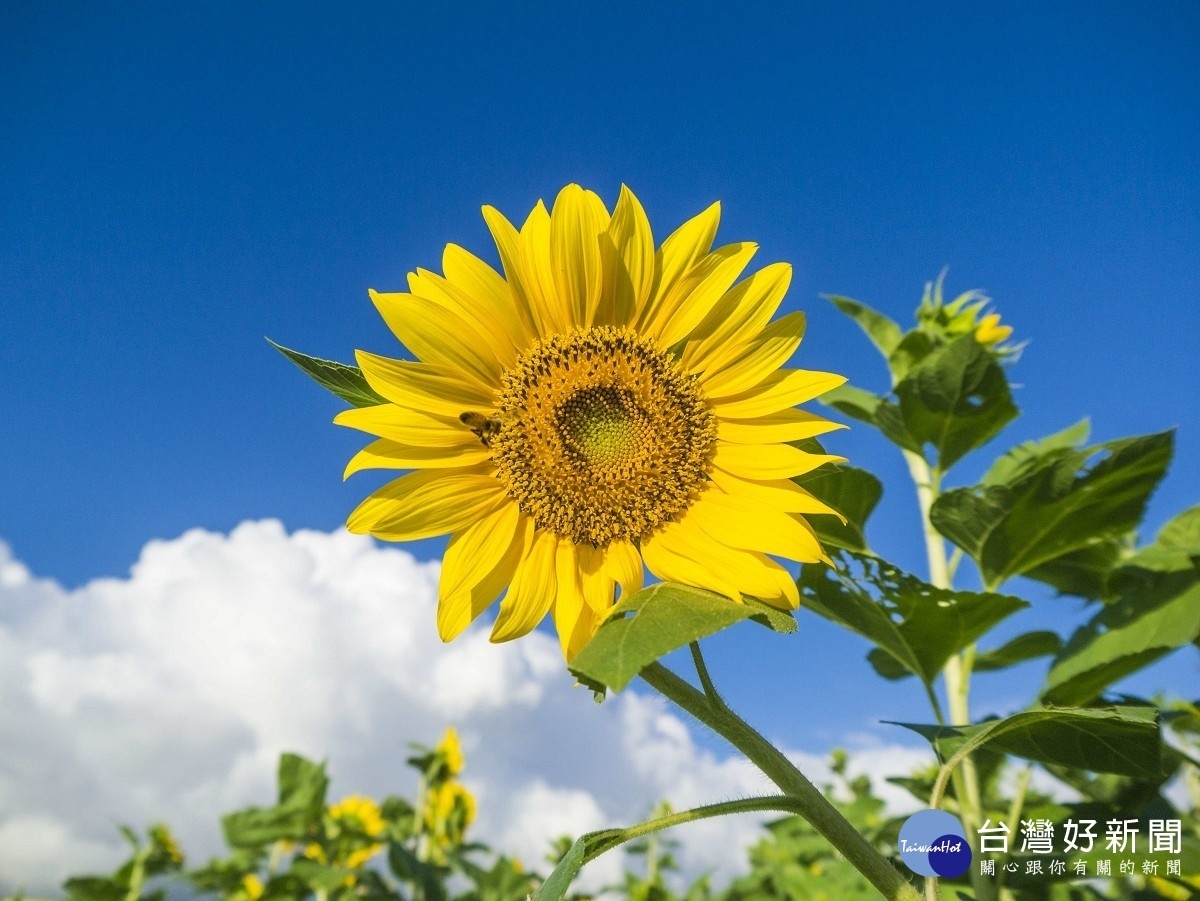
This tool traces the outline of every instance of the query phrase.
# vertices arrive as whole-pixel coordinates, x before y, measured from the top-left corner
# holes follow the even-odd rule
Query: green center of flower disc
[[[558,414],[559,426],[567,452],[583,464],[601,467],[609,467],[635,455],[639,444],[650,439],[650,421],[645,411],[636,404],[629,392],[616,387],[597,387],[579,391],[561,407]]]
[[[695,491],[706,482],[716,435],[716,421],[691,377],[679,369],[675,359],[630,329],[604,326],[546,338],[524,354],[506,374],[498,401],[500,429],[490,443],[499,481],[538,527],[582,543],[605,546],[615,540],[639,540],[687,508]]]

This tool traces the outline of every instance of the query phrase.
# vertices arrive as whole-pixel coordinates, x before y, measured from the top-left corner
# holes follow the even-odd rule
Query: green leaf
[[[809,521],[825,545],[866,552],[868,548],[864,526],[882,496],[883,486],[879,479],[865,470],[847,466],[823,467],[804,481],[803,488],[847,518],[846,525],[831,516],[814,516]]]
[[[572,882],[583,866],[588,835],[584,835],[575,841],[544,882],[532,895],[532,901],[562,901],[566,898]]]
[[[894,679],[908,672],[931,684],[951,656],[973,642],[1006,617],[1029,605],[1020,599],[999,594],[939,589],[876,557],[848,551],[834,552],[837,569],[813,565],[804,565],[799,583],[804,607],[871,640],[890,661],[883,661],[879,653],[869,658],[880,672]]]
[[[1096,545],[1120,539],[1137,526],[1149,497],[1166,470],[1172,454],[1173,432],[1119,440],[1068,452],[1058,449],[1039,463],[1028,463],[1014,474],[1011,481],[954,490],[944,494],[934,503],[930,517],[938,530],[977,561],[986,584],[996,585],[1017,574],[1038,578],[1040,567]],[[1087,463],[1098,455],[1104,455],[1088,468]]]
[[[277,344],[268,338],[268,342],[283,354],[321,386],[345,401],[356,407],[376,406],[387,402],[385,398],[378,394],[367,382],[360,369],[354,366],[310,356]]]
[[[278,773],[279,791],[279,803],[273,808],[250,808],[225,815],[222,823],[227,843],[234,848],[252,847],[280,840],[298,840],[318,821],[323,811],[328,782],[324,764],[317,764],[291,753],[281,756]]]
[[[619,692],[646,666],[668,653],[743,620],[753,617],[763,618],[762,605],[750,606],[709,591],[673,583],[658,583],[642,590],[618,604],[613,613],[600,627],[595,635],[571,661],[570,670],[589,684],[600,684]]]
[[[966,726],[945,726],[896,723],[922,735],[932,744],[943,762],[960,753],[969,753],[982,747],[1034,761],[1099,772],[1153,778],[1161,774],[1161,742],[1157,709],[1150,707],[1122,706],[1103,708],[1035,708],[1004,718]]]
[[[1057,655],[1062,648],[1062,641],[1055,632],[1040,630],[1020,634],[998,648],[977,652],[972,669],[977,672],[997,670],[1040,657]]]
[[[821,398],[822,403],[833,408],[846,415],[874,426],[890,440],[902,448],[921,455],[922,451],[921,443],[908,432],[899,407],[892,401],[851,385],[843,385],[825,393]]]
[[[937,466],[944,471],[968,452],[988,442],[1017,415],[1003,370],[994,357],[969,334],[933,352],[910,370],[894,389],[907,432],[921,445],[930,444],[938,451]]]
[[[902,339],[903,333],[900,326],[890,318],[868,306],[852,299],[834,295],[825,296],[843,313],[854,320],[885,357],[890,357]]]
[[[395,876],[405,881],[412,882],[419,891],[423,901],[444,901],[447,897],[441,873],[436,866],[420,859],[399,842],[390,842],[388,850],[388,862]]]
[[[1138,551],[1113,572],[1109,580],[1110,603],[1084,627],[1077,631],[1055,661],[1043,692],[1044,701],[1059,704],[1073,704],[1089,702],[1110,685],[1180,647],[1200,639],[1200,515],[1200,507],[1193,508],[1176,517],[1161,530],[1155,542]]]
[[[77,877],[67,879],[63,885],[68,901],[125,901],[128,891],[128,887],[119,885],[111,879],[103,877]]]
[[[355,873],[354,869],[327,865],[307,858],[299,857],[291,864],[290,873],[302,880],[308,887],[333,891],[340,887],[345,881]]]
[[[772,631],[782,634],[790,634],[796,632],[798,628],[794,614],[789,611],[785,611],[752,597],[744,597],[744,604],[752,609],[749,619],[767,627]]]
[[[1031,440],[1016,446],[996,460],[982,478],[981,485],[1004,485],[1015,481],[1034,469],[1048,464],[1081,446],[1090,435],[1090,421],[1085,417],[1079,422],[1059,432],[1041,439]]]

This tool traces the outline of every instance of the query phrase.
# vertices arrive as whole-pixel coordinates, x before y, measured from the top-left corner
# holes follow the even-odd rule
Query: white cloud
[[[433,742],[448,722],[457,725],[468,753],[467,783],[480,797],[477,835],[539,867],[552,837],[635,821],[663,797],[679,808],[772,790],[760,773],[736,758],[721,758],[696,744],[686,724],[656,699],[627,692],[599,706],[566,675],[556,641],[540,633],[501,647],[489,644],[484,629],[473,629],[448,647],[435,640],[434,617],[438,565],[345,533],[286,532],[278,522],[245,523],[227,535],[194,530],[176,539],[149,543],[127,579],[100,579],[73,591],[34,577],[0,544],[0,891],[54,892],[67,874],[111,869],[125,852],[114,827],[166,819],[196,862],[220,850],[218,815],[235,807],[271,801],[277,755],[287,749],[330,762],[334,798],[351,792],[408,793],[414,782],[403,762],[409,741]],[[756,820],[740,817],[710,821],[681,829],[681,861],[686,871],[736,872],[756,834]],[[878,776],[927,759],[902,749],[879,748],[854,763]],[[614,880],[620,861],[614,857],[584,871],[592,887]],[[822,760],[803,758],[818,783],[829,774]]]

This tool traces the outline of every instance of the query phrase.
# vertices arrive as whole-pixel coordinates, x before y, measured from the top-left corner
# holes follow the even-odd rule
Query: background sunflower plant
[[[936,722],[909,726],[931,741],[939,766],[910,787],[930,805],[955,811],[975,848],[982,823],[995,811],[997,761],[1012,756],[1060,773],[1108,773],[1157,793],[1177,762],[1164,747],[1154,702],[1103,697],[1112,682],[1200,636],[1200,519],[1195,507],[1140,547],[1134,530],[1171,457],[1171,432],[1086,446],[1087,422],[1000,455],[977,485],[946,489],[944,479],[957,462],[989,442],[1018,414],[1005,370],[1022,348],[980,291],[945,301],[941,277],[927,287],[910,330],[857,300],[831,297],[884,355],[891,383],[883,394],[848,385],[837,375],[786,367],[805,333],[802,313],[774,317],[788,285],[789,267],[777,262],[742,277],[756,248],[746,243],[713,247],[720,208],[708,208],[657,244],[639,201],[624,188],[611,212],[596,194],[571,184],[548,209],[539,202],[519,228],[494,209],[484,208],[501,270],[456,245],[447,246],[440,274],[418,268],[403,293],[370,293],[387,325],[416,359],[395,359],[359,352],[356,367],[279,349],[317,381],[352,405],[335,420],[374,436],[345,472],[379,468],[406,472],[365,499],[349,517],[350,530],[397,542],[448,534],[435,628],[450,641],[498,600],[491,639],[517,639],[551,616],[570,672],[600,698],[639,678],[729,741],[774,782],[780,793],[661,814],[635,826],[586,834],[569,847],[538,891],[539,901],[564,899],[579,868],[604,851],[691,820],[742,812],[779,811],[800,816],[874,892],[891,899],[918,899],[917,887],[883,852],[892,850],[877,824],[852,823],[787,758],[727,706],[707,673],[699,639],[746,619],[789,633],[800,605],[867,638],[871,663],[883,678],[919,682]],[[871,552],[864,527],[883,490],[878,478],[825,451],[816,439],[842,426],[797,405],[819,398],[836,412],[876,428],[902,451],[915,485],[928,554],[927,579],[903,571]],[[981,651],[976,642],[1030,604],[1000,589],[1018,575],[1100,605],[1096,617],[1067,640],[1041,629]],[[1051,657],[1046,689],[1026,711],[974,721],[968,700],[971,673]],[[422,766],[442,767],[444,783],[426,811],[468,824],[472,809],[454,797],[450,753],[435,752]],[[958,880],[964,897],[1013,898],[1007,887],[974,871]],[[695,667],[695,684],[664,667],[658,658],[687,645]],[[980,591],[957,589],[953,581],[966,560],[978,569]],[[1019,816],[1027,799],[1028,770],[1004,813]],[[929,879],[923,894],[939,898],[938,881]]]

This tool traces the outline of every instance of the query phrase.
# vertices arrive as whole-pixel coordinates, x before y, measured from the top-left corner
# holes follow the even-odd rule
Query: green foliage
[[[835,554],[836,569],[806,564],[799,583],[804,607],[869,639],[877,646],[868,659],[885,678],[902,678],[911,673],[931,685],[949,658],[1003,619],[1029,605],[1011,596],[936,588],[876,557],[842,550]]]
[[[1173,651],[1200,638],[1200,507],[1194,507],[1175,518],[1162,529],[1156,541],[1122,562],[1108,578],[1109,601],[1091,621],[1078,630],[1056,658],[1046,680],[1042,699],[1055,704],[1086,704],[1113,683]]]
[[[1051,565],[1067,556],[1130,533],[1140,521],[1148,498],[1165,472],[1172,454],[1173,432],[1107,442],[1083,449],[1051,444],[1039,454],[1029,454],[1019,462],[999,463],[981,485],[951,491],[938,498],[929,514],[935,527],[977,561],[986,585],[997,585],[1018,574],[1064,586]]]
[[[313,357],[285,347],[267,339],[269,343],[321,386],[343,400],[355,407],[375,406],[386,402],[386,398],[377,393],[369,384],[359,368],[338,362]]]
[[[161,901],[165,893],[159,888],[150,888],[148,884],[153,880],[180,872],[184,858],[167,826],[156,823],[148,829],[144,840],[126,825],[119,830],[131,847],[131,857],[109,875],[73,877],[65,881],[64,888],[68,901]]]
[[[933,351],[913,367],[894,387],[906,432],[921,446],[929,443],[936,451],[937,468],[944,471],[972,450],[990,441],[1018,412],[1012,401],[1006,377],[994,355],[975,340],[974,335],[966,335]]]
[[[973,669],[977,672],[997,670],[1041,657],[1058,655],[1062,648],[1062,641],[1056,632],[1037,630],[1018,635],[996,648],[976,652]]]
[[[826,465],[796,481],[812,494],[846,518],[845,524],[830,516],[815,516],[810,522],[824,545],[867,553],[868,547],[865,531],[866,522],[882,497],[883,487],[879,479],[865,470],[843,465]]]
[[[223,819],[223,829],[227,843],[234,848],[252,848],[275,841],[300,839],[310,832],[323,811],[328,783],[323,764],[315,764],[295,754],[284,754],[281,758],[278,771],[279,799],[277,804],[270,808],[252,808],[230,814]]]
[[[1078,769],[1153,778],[1159,776],[1162,769],[1158,711],[1155,707],[1122,706],[1105,708],[1047,708],[1027,710],[1008,717],[967,726],[945,726],[900,724],[928,738],[943,762],[983,747],[1030,760]]]
[[[659,583],[640,591],[618,604],[609,618],[570,663],[571,671],[589,684],[620,691],[646,666],[666,654],[741,621],[754,618],[776,631],[791,631],[795,629],[794,619],[787,613],[773,609],[764,604],[741,604],[713,592],[672,583]]]

